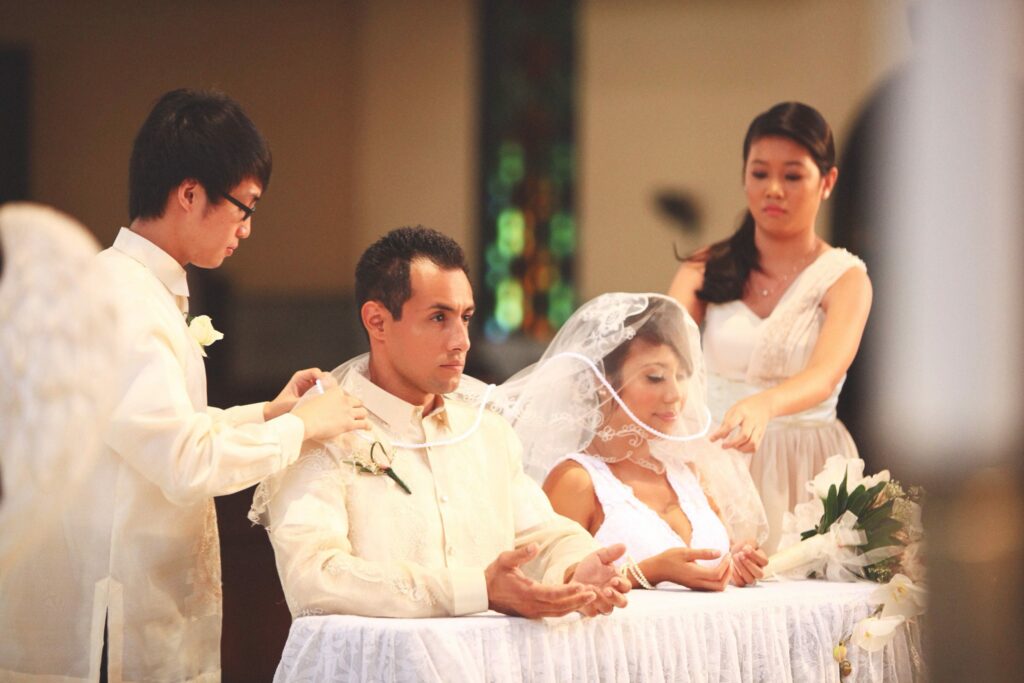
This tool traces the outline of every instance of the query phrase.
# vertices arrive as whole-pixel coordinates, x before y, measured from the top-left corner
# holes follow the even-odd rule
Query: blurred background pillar
[[[1024,7],[1016,0],[922,1],[915,10],[915,58],[882,148],[877,150],[886,174],[881,256],[884,279],[875,283],[882,351],[873,389],[875,443],[885,443],[885,461],[897,463],[908,480],[928,487],[926,518],[931,599],[925,627],[930,681],[1021,680],[1018,646],[1024,638],[1022,574],[1024,519],[1021,491],[1022,283],[1022,149],[1021,86]]]

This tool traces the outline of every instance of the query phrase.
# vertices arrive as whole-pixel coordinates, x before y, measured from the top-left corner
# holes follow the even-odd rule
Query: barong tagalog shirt
[[[317,614],[345,614],[388,617],[456,616],[487,610],[488,600],[484,571],[501,552],[537,542],[540,554],[522,570],[530,577],[549,584],[563,584],[566,569],[600,547],[579,524],[555,513],[542,490],[522,469],[520,441],[504,418],[485,409],[479,427],[467,438],[452,444],[413,448],[395,447],[395,441],[408,445],[447,441],[472,429],[479,408],[448,397],[428,415],[377,386],[355,369],[343,377],[342,388],[362,400],[371,417],[372,435],[368,441],[352,432],[326,446],[307,441],[304,457],[283,474],[267,504],[265,518],[289,608],[294,617]],[[390,455],[393,470],[412,491],[408,494],[389,476],[364,472],[349,460],[366,461],[374,440]]]
[[[123,334],[125,351],[116,388],[117,402],[95,470],[50,536],[42,540],[33,553],[0,580],[0,680],[62,683],[97,679],[106,619],[110,681],[218,681],[222,604],[218,534],[213,496],[234,493],[291,464],[300,452],[304,429],[301,419],[289,414],[263,422],[263,403],[223,410],[207,407],[205,370],[200,345],[189,333],[186,321],[188,291],[184,269],[169,255],[139,235],[122,228],[112,247],[97,257],[113,277],[125,306]]]

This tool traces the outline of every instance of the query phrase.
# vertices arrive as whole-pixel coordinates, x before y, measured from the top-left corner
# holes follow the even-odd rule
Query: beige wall
[[[447,229],[460,239],[471,234],[474,123],[472,13],[469,0],[416,3],[387,0],[279,2],[274,0],[98,2],[0,0],[0,45],[30,47],[33,64],[31,188],[35,199],[56,205],[79,218],[107,244],[126,219],[127,165],[133,136],[156,97],[175,86],[218,87],[240,100],[270,142],[276,160],[271,186],[254,220],[254,236],[222,269],[240,289],[249,292],[320,292],[350,289],[354,262],[361,250],[379,234],[402,223],[423,222]]]
[[[445,231],[461,243],[471,258],[476,254],[476,213],[477,65],[475,28],[477,19],[471,0],[443,0],[439,2],[366,1],[360,24],[360,62],[358,72],[352,194],[355,224],[359,230],[354,258],[379,235],[393,227],[419,223]]]
[[[35,197],[77,215],[107,243],[125,219],[127,161],[133,135],[153,100],[165,90],[184,85],[220,87],[240,100],[270,140],[276,158],[273,183],[255,219],[254,236],[223,270],[245,293],[348,291],[355,258],[379,233],[399,225],[420,222],[449,231],[476,256],[477,19],[473,0],[223,1],[0,2],[0,45],[29,45],[33,60],[32,186]],[[835,127],[840,141],[857,107],[878,79],[904,58],[906,39],[905,6],[889,0],[633,0],[581,0],[579,11],[579,126],[580,292],[585,298],[610,289],[665,289],[674,269],[671,241],[686,251],[731,230],[742,207],[739,146],[752,116],[782,99],[800,99],[818,106]],[[707,234],[700,238],[683,238],[653,210],[652,192],[675,186],[695,192],[705,211]]]
[[[727,0],[647,0],[643,2],[583,0],[580,21],[579,129],[580,165],[580,291],[585,299],[607,290],[665,290],[674,272],[673,239],[684,253],[733,231],[745,204],[741,188],[741,145],[749,120],[777,102],[796,99],[815,105],[833,125],[841,148],[845,130],[874,83],[903,58],[907,40],[904,3],[887,0]],[[695,194],[703,208],[705,233],[700,237],[684,237],[654,210],[653,193],[669,188],[684,188]]]

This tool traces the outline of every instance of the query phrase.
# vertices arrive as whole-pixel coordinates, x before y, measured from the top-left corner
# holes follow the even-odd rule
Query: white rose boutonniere
[[[201,315],[193,318],[189,321],[188,328],[190,334],[200,346],[202,356],[206,357],[205,347],[208,346],[224,337],[223,333],[215,329],[209,315]]]

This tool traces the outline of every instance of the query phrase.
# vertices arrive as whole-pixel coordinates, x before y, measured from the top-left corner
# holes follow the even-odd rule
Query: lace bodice
[[[738,400],[772,386],[799,372],[807,365],[818,339],[825,317],[821,302],[830,287],[850,268],[866,269],[863,261],[844,249],[834,248],[825,252],[797,277],[768,317],[760,318],[741,300],[709,305],[706,313],[703,343],[708,372],[709,406],[715,419],[720,420],[727,409]],[[830,421],[835,419],[835,407],[844,382],[840,381],[829,398],[807,411],[784,419],[802,421]]]
[[[711,507],[695,473],[687,466],[668,467],[665,472],[677,496],[680,507],[689,520],[693,531],[689,546],[660,515],[637,498],[631,487],[619,480],[603,461],[586,454],[573,454],[567,458],[582,465],[590,475],[596,495],[604,511],[604,520],[594,537],[602,545],[624,543],[627,547],[627,553],[638,562],[675,547],[711,548],[720,550],[724,556],[729,550],[729,537],[725,527]],[[717,564],[718,560],[712,560],[710,564]],[[624,556],[617,564],[625,561]]]

